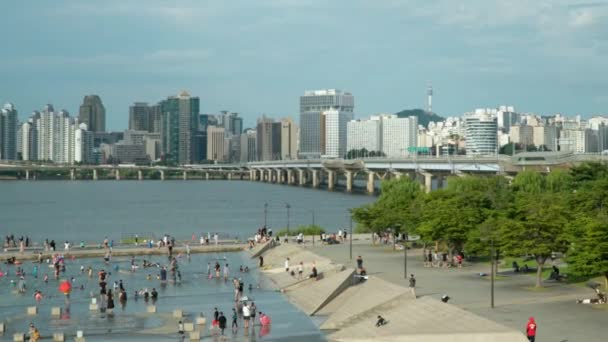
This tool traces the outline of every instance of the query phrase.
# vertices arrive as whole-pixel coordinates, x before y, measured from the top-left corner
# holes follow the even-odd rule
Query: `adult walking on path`
[[[534,342],[537,328],[537,325],[535,321],[534,317],[530,317],[527,324],[526,329],[527,337],[530,342]]]
[[[409,280],[409,287],[410,291],[414,297],[415,299],[416,297],[415,290],[416,284],[416,280],[413,273],[412,275],[411,273]]]

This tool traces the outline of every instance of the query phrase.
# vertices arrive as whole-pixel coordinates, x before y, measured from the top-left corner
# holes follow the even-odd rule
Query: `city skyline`
[[[601,23],[608,14],[607,4],[564,0],[472,2],[464,6],[448,1],[388,1],[379,3],[361,0],[326,2],[262,1],[258,2],[204,3],[187,0],[171,6],[159,1],[148,1],[145,7],[136,2],[107,1],[101,9],[97,3],[71,2],[0,4],[5,19],[1,24],[0,37],[13,43],[12,47],[4,50],[0,67],[5,78],[13,80],[0,85],[0,102],[15,103],[22,121],[33,111],[51,102],[76,114],[85,94],[98,94],[106,106],[107,130],[121,130],[128,126],[129,106],[136,102],[152,102],[185,89],[201,98],[201,113],[216,113],[226,108],[240,113],[246,127],[252,127],[261,113],[276,117],[290,116],[297,120],[298,107],[297,98],[303,90],[328,88],[347,89],[358,97],[355,119],[382,112],[394,113],[407,108],[426,108],[426,87],[431,81],[434,89],[433,110],[445,117],[462,114],[471,108],[492,107],[499,103],[511,103],[534,113],[592,116],[605,113],[608,98],[602,91],[608,84],[597,70],[607,70],[605,28]],[[53,22],[41,31],[38,26],[29,28],[23,22]],[[19,40],[12,37],[15,27],[19,27]],[[339,46],[326,37],[339,37]]]

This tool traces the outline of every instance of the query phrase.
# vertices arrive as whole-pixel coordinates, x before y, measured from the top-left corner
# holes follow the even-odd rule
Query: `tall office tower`
[[[241,142],[240,145],[241,150],[240,157],[240,162],[249,162],[257,160],[257,133],[255,129],[248,129],[240,135]]]
[[[17,159],[17,146],[18,114],[13,104],[7,102],[0,111],[0,159],[7,160],[13,160]]]
[[[150,112],[150,108],[147,103],[143,102],[137,102],[129,107],[129,130],[144,131],[149,131],[150,123],[149,124]]]
[[[384,116],[381,116],[381,139],[382,152],[388,157],[402,157],[413,153],[408,149],[412,147],[417,147],[418,139],[418,118],[414,116],[403,118],[399,118],[395,115],[388,115]]]
[[[160,102],[159,104],[153,105],[148,107],[148,129],[147,127],[148,132],[153,133],[160,133],[161,131],[161,116],[162,110]]]
[[[466,151],[466,155],[479,155],[496,154],[498,146],[497,143],[497,118],[494,111],[483,109],[478,109],[474,112],[470,113],[466,113],[464,117],[465,123]]]
[[[381,123],[380,116],[373,116],[368,120],[352,120],[347,123],[347,153],[352,150],[360,150],[364,149],[369,152],[382,150],[381,141]]]
[[[346,154],[347,142],[347,123],[353,119],[353,112],[346,112],[338,110],[327,110],[322,113],[325,123],[324,127],[325,137],[324,151],[322,151],[322,157],[331,158],[344,158]]]
[[[280,120],[281,128],[280,136],[281,140],[280,147],[281,160],[288,160],[297,159],[298,146],[297,143],[298,139],[297,135],[298,133],[298,129],[294,121],[290,118],[284,118]]]
[[[269,118],[264,115],[257,120],[256,133],[257,131],[257,160],[260,161],[274,160],[276,159],[272,152],[276,150],[276,148],[273,148],[273,129],[274,119]]]
[[[161,131],[162,151],[165,159],[179,164],[188,164],[197,159],[195,144],[195,138],[198,131],[199,115],[199,98],[190,96],[188,92],[184,91],[176,96],[172,96],[161,102]]]
[[[225,129],[222,127],[208,126],[207,131],[207,160],[222,162],[226,160],[226,153],[228,149],[226,148]]]
[[[74,162],[88,164],[93,162],[93,133],[88,131],[86,124],[82,123],[75,129],[74,148]]]
[[[325,153],[325,121],[322,113],[326,111],[333,110],[349,113],[353,113],[354,107],[354,96],[349,93],[334,89],[327,89],[325,90],[305,91],[304,95],[300,97],[300,141],[299,156],[303,158],[318,158]]]
[[[497,122],[498,128],[502,129],[506,133],[510,133],[511,126],[519,125],[521,122],[521,114],[515,112],[514,106],[499,106],[497,113]],[[533,126],[533,124],[528,122],[527,124]]]
[[[238,117],[238,113],[227,111],[225,110],[220,112],[218,123],[219,125],[225,128],[226,134],[231,135],[240,135],[242,132],[242,118]]]
[[[106,115],[104,106],[99,96],[97,95],[88,95],[83,98],[83,103],[80,107],[78,120],[79,122],[87,124],[88,130],[92,132],[105,132]]]

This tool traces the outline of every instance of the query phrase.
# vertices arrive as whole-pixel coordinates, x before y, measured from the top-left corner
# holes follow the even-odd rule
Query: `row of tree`
[[[450,256],[461,250],[470,255],[490,255],[490,247],[499,250],[501,255],[517,257],[526,255],[533,257],[537,264],[537,287],[542,286],[542,268],[553,253],[565,253],[569,275],[580,277],[604,276],[608,287],[608,166],[600,163],[586,163],[568,170],[555,170],[547,174],[525,171],[512,178],[501,176],[478,176],[450,177],[446,188],[426,193],[421,189],[420,184],[406,177],[382,182],[381,194],[376,202],[352,210],[354,220],[369,231],[383,232],[389,229],[398,233],[418,234],[426,244],[445,245]]]

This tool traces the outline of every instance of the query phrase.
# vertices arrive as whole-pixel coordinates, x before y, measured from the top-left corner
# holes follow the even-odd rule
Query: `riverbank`
[[[105,248],[88,247],[82,248],[77,247],[69,250],[45,251],[41,248],[35,248],[27,249],[21,254],[18,249],[13,248],[6,250],[2,254],[4,260],[10,257],[15,257],[17,261],[34,260],[38,260],[38,253],[42,251],[42,258],[45,260],[55,254],[61,254],[66,257],[85,258],[103,258],[110,250]],[[131,246],[121,245],[111,249],[111,253],[112,257],[131,256],[160,255],[168,255],[168,251],[166,247],[159,248],[155,247],[150,248],[142,246]],[[217,245],[193,245],[189,247],[191,254],[204,253],[240,252],[247,248],[247,244],[236,243],[221,243]],[[173,255],[187,254],[187,247],[183,246],[177,246],[173,248]]]
[[[430,296],[415,296],[413,291],[401,284],[390,283],[372,271],[365,279],[357,275],[352,261],[340,263],[337,258],[330,258],[317,252],[322,249],[331,249],[331,246],[285,243],[271,247],[269,243],[250,250],[251,256],[263,258],[262,273],[295,305],[308,315],[317,317],[320,322],[320,329],[326,333],[329,341],[414,341],[419,342],[440,340],[450,335],[453,342],[477,340],[492,342],[510,342],[525,341],[525,337],[520,332],[462,309],[456,306],[442,302]],[[389,323],[376,328],[377,317],[381,314]],[[309,277],[312,267],[316,268],[319,276],[315,278]],[[304,270],[299,276],[300,267]],[[342,249],[348,245],[340,244]]]

